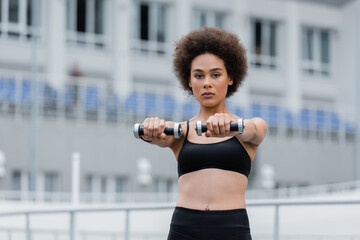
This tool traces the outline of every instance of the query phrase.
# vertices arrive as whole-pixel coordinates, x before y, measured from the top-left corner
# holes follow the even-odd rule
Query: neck
[[[197,115],[192,119],[195,120],[199,120],[205,123],[209,118],[209,117],[214,115],[217,113],[230,113],[225,104],[225,103],[222,104],[217,106],[209,107],[201,106],[199,111]]]

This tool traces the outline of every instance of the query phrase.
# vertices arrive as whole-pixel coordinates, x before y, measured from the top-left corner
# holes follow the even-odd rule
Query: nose
[[[206,76],[204,80],[204,86],[203,84],[204,88],[206,88],[213,86],[211,84],[211,80],[209,76]]]

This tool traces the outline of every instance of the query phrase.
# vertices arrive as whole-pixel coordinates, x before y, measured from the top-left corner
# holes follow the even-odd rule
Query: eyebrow
[[[209,70],[211,71],[209,72],[216,71],[220,71],[218,70],[223,71],[223,69],[219,68],[214,68]],[[205,72],[203,70],[199,69],[194,69],[193,72],[198,72],[196,71],[201,72]]]

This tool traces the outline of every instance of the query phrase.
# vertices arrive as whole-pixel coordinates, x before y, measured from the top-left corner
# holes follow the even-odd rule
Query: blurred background
[[[175,42],[190,31],[206,26],[218,27],[237,33],[247,49],[249,72],[245,82],[238,92],[227,101],[228,109],[243,118],[263,117],[268,125],[268,133],[256,156],[249,179],[247,197],[249,204],[249,214],[254,239],[360,239],[358,227],[351,228],[352,224],[325,223],[341,216],[353,223],[360,220],[359,204],[352,206],[347,216],[343,211],[346,207],[338,208],[319,206],[316,210],[307,208],[291,215],[289,210],[280,212],[287,216],[303,216],[303,223],[289,224],[284,216],[278,225],[285,231],[276,233],[272,219],[278,215],[270,209],[251,207],[252,201],[284,199],[360,198],[360,131],[358,124],[360,117],[360,5],[359,0],[65,0],[0,0],[0,212],[21,211],[17,216],[0,216],[0,239],[166,239],[172,212],[177,196],[177,165],[171,151],[153,146],[134,138],[132,131],[135,123],[156,116],[172,121],[185,121],[196,114],[199,107],[192,98],[184,93],[172,71],[172,56]],[[76,221],[65,211],[58,216],[48,213],[42,219],[30,218],[26,211],[60,209],[70,206],[74,207],[135,206],[167,206],[167,210],[145,212],[121,216],[109,216],[103,211],[91,217],[77,215]],[[309,221],[303,213],[307,211],[311,214],[322,208],[318,225],[312,223],[308,235],[291,228]],[[330,211],[338,211],[338,215],[326,215]]]

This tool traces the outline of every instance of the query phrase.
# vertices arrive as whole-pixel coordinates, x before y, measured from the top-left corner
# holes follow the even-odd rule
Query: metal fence
[[[332,196],[348,194],[360,193],[360,181],[351,181],[345,182],[319,185],[303,186],[268,189],[246,189],[246,199],[250,200],[255,199],[291,199],[305,197]],[[172,192],[122,192],[118,193],[114,192],[109,192],[105,193],[99,192],[83,192],[79,193],[79,201],[82,203],[111,203],[144,203],[175,202],[178,197],[178,191]],[[4,201],[21,202],[31,201],[42,202],[68,203],[72,202],[72,192],[52,192],[36,191],[38,192],[28,191],[2,190],[0,193],[0,200]]]
[[[7,239],[13,239],[12,236],[15,232],[24,232],[27,240],[35,240],[34,234],[38,234],[42,232],[48,234],[47,239],[67,239],[71,240],[80,239],[88,239],[87,236],[93,235],[100,236],[100,239],[122,239],[126,240],[133,239],[163,239],[167,236],[165,232],[164,235],[140,234],[135,234],[130,236],[130,227],[129,220],[130,214],[137,211],[162,210],[170,210],[174,208],[174,203],[158,204],[136,206],[114,207],[78,207],[62,208],[54,210],[35,210],[6,212],[0,213],[0,218],[3,222],[6,217],[17,216],[21,216],[25,217],[25,224],[24,228],[14,229],[7,228],[7,229],[2,228],[0,231],[7,233]],[[305,234],[297,235],[281,234],[279,209],[288,206],[318,206],[341,205],[360,205],[360,199],[346,200],[302,200],[297,199],[293,200],[256,200],[248,201],[247,208],[262,207],[274,207],[273,235],[257,235],[256,239],[290,240],[301,239],[312,239],[316,240],[325,239],[351,239],[353,240],[360,239],[360,235],[353,234],[353,235],[345,233],[340,235],[327,235]],[[76,232],[76,215],[83,213],[94,213],[97,212],[125,212],[125,221],[124,232]],[[36,215],[55,215],[57,214],[67,214],[69,217],[68,226],[68,231],[57,231],[59,230],[49,231],[31,229],[30,217]],[[346,224],[343,221],[338,224]],[[291,221],[291,219],[286,219],[286,221]]]

